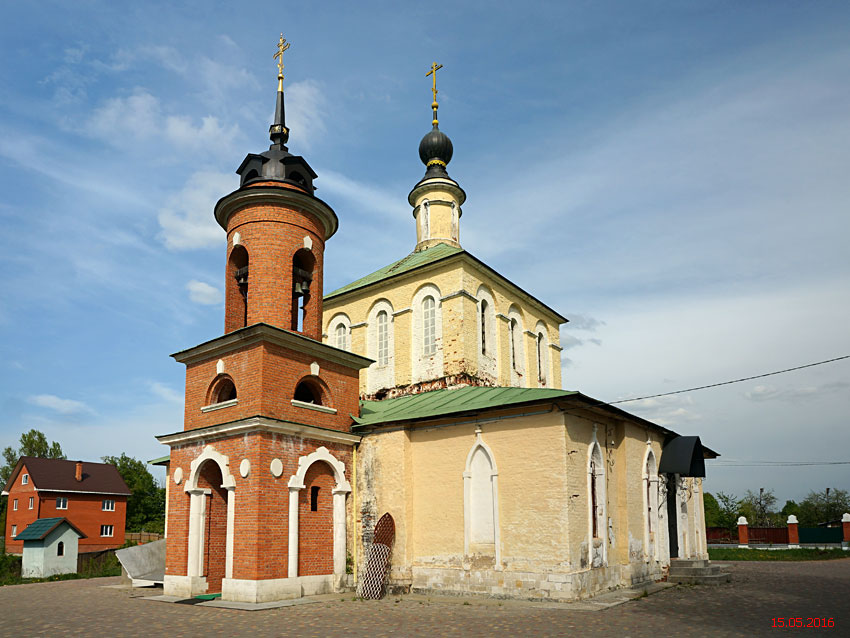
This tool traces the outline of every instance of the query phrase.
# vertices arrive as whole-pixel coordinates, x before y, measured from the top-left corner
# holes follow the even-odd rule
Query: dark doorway
[[[677,522],[678,518],[677,495],[677,482],[675,474],[666,474],[667,479],[666,483],[667,487],[666,500],[667,498],[667,510],[668,528],[669,548],[670,558],[677,558],[679,553],[678,544],[678,537]]]

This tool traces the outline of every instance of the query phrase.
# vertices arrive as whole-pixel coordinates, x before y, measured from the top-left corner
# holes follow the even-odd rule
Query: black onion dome
[[[444,167],[451,161],[453,150],[452,142],[446,134],[439,130],[438,126],[435,124],[430,132],[427,133],[422,139],[419,146],[419,155],[421,160],[426,167],[430,167],[435,164]]]

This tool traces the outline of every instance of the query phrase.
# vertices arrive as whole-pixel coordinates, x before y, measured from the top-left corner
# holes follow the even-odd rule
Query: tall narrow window
[[[598,504],[596,482],[596,469],[595,462],[591,460],[590,469],[591,514],[592,526],[592,538],[599,538],[598,527]]]
[[[646,487],[647,517],[647,531],[651,538],[653,531],[653,510],[651,494],[652,483],[651,479],[647,476]]]
[[[510,356],[511,360],[511,365],[514,370],[518,369],[517,365],[516,352],[516,343],[517,322],[515,319],[511,319],[509,325]]]
[[[310,501],[310,511],[315,512],[318,510],[318,499],[320,487],[318,486],[311,486]]]
[[[29,497],[28,505],[28,509],[34,509],[34,497]],[[58,499],[57,502],[58,504]]]
[[[388,345],[389,340],[388,329],[388,315],[386,311],[380,311],[377,316],[377,362],[379,366],[387,365],[389,357],[389,350]]]
[[[57,556],[61,557],[64,556],[64,542],[60,541],[57,545]]]
[[[544,361],[544,352],[543,354],[544,341],[543,334],[538,332],[537,339],[537,356],[538,378],[540,382],[545,382]]]
[[[429,296],[424,299],[423,304],[423,354],[427,356],[432,355],[436,353],[436,317],[435,302],[434,298]]]
[[[481,337],[481,353],[487,355],[486,333],[487,335],[487,324],[486,317],[488,305],[486,300],[482,300],[480,305],[481,311],[480,323]]]
[[[423,219],[422,223],[423,233],[422,240],[430,238],[430,203],[426,200],[422,205],[423,215]]]
[[[18,499],[14,499],[13,506],[13,510],[17,511],[18,509]]]
[[[249,256],[245,247],[241,245],[236,245],[231,252],[228,267],[233,279],[227,284],[227,312],[226,321],[228,330],[233,330],[247,326],[248,316]]]
[[[336,346],[338,349],[347,350],[348,348],[347,330],[344,324],[341,323],[336,326],[335,333]]]

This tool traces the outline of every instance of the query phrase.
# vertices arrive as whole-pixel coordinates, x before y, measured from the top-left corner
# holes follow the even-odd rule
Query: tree
[[[54,441],[49,444],[44,434],[38,430],[32,429],[20,436],[20,449],[7,446],[2,452],[4,464],[0,468],[0,484],[5,484],[8,480],[18,461],[21,456],[27,456],[43,458],[55,458],[64,459],[65,455],[62,451],[60,444]],[[0,498],[0,522],[2,526],[1,530],[5,530],[7,498]],[[4,531],[0,531],[0,541],[3,545],[0,551],[5,550],[5,542]]]
[[[721,514],[720,507],[715,497],[710,493],[704,491],[703,496],[706,527],[722,527],[721,520]]]
[[[54,441],[49,444],[44,434],[38,430],[32,429],[20,436],[20,448],[16,449],[10,446],[6,447],[3,451],[3,455],[5,463],[0,469],[0,479],[4,484],[10,476],[20,457],[27,456],[42,458],[62,459],[66,458],[59,443]]]
[[[757,527],[769,527],[775,525],[777,521],[777,516],[774,510],[776,502],[776,498],[772,490],[767,490],[760,488],[759,492],[755,493],[750,490],[747,491],[746,496],[739,501],[738,507],[740,514],[746,517],[749,525]]]
[[[719,508],[719,513],[718,526],[733,530],[736,526],[739,513],[739,500],[733,495],[722,492],[717,492],[716,498]]]
[[[123,453],[120,457],[110,456],[101,457],[103,462],[114,465],[132,493],[127,500],[126,530],[132,532],[144,531],[161,533],[164,529],[165,489],[158,486],[153,476],[148,470],[146,464]]]
[[[839,520],[843,514],[850,511],[850,494],[845,490],[828,488],[822,492],[811,491],[799,506],[798,519],[801,527],[812,527],[824,522]]]

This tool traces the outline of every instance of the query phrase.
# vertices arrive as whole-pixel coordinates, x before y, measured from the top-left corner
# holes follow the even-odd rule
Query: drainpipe
[[[353,540],[354,546],[352,551],[353,561],[353,583],[357,584],[358,542],[358,532],[359,528],[358,519],[357,492],[357,455],[358,443],[353,444],[352,475],[352,488],[353,514],[354,529]]]

